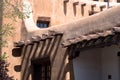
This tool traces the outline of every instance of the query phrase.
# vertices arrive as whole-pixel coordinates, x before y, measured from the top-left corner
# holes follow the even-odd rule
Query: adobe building
[[[10,62],[9,73],[12,76],[14,76],[15,80],[120,80],[120,8],[119,4],[120,0],[109,0],[109,4],[106,0],[49,0],[23,0],[23,2],[26,6],[23,7],[23,13],[27,6],[31,10],[30,17],[19,22],[15,24],[16,26],[16,35],[8,41],[8,48],[3,49],[1,50],[9,53],[8,61]]]

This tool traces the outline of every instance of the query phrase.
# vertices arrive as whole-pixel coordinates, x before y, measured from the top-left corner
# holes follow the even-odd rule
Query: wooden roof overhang
[[[63,33],[59,33],[54,31],[49,31],[49,34],[48,35],[44,34],[40,37],[41,36],[35,36],[31,37],[31,39],[23,41],[15,42],[14,44],[14,48],[15,46],[14,50],[18,48],[22,49],[21,50],[21,51],[20,53],[17,49],[16,52],[17,53],[12,53],[14,57],[21,57],[22,59],[21,63],[20,68],[22,72],[21,71],[22,75],[22,80],[27,80],[28,74],[29,76],[30,67],[29,67],[31,63],[31,60],[39,59],[44,57],[48,57],[52,54],[56,54],[56,50],[57,51],[61,40],[63,35]],[[15,55],[18,55],[18,53],[21,55],[17,56]],[[52,59],[54,59],[53,57]]]
[[[105,32],[100,32],[96,34],[90,34],[82,37],[84,37],[84,38],[80,40],[82,41],[77,42],[76,40],[78,39],[73,39],[72,41],[72,39],[68,41],[70,44],[69,46],[67,43],[66,47],[68,47],[69,59],[72,59],[78,57],[81,51],[92,49],[97,48],[102,48],[113,45],[118,45],[120,42],[120,27],[115,27],[110,30],[104,31]]]

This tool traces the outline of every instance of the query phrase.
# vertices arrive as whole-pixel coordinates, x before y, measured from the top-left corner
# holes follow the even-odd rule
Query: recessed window
[[[92,0],[95,1],[100,1],[98,0]]]
[[[51,70],[50,59],[48,57],[46,58],[34,60],[32,62],[32,67],[33,71],[32,80],[51,80]]]
[[[48,28],[50,24],[50,18],[48,17],[38,17],[36,25],[40,28]]]
[[[45,21],[39,21],[38,19],[37,24],[37,26],[40,28],[48,28],[49,26],[49,22]]]
[[[108,2],[110,0],[104,0],[104,2]]]
[[[120,2],[120,0],[117,0],[117,2]]]

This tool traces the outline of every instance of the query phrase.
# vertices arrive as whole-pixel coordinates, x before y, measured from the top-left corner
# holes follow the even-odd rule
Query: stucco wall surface
[[[73,60],[74,68],[75,80],[119,80],[119,76],[120,70],[119,65],[120,67],[120,59],[119,61],[120,57],[118,56],[117,55],[118,50],[119,52],[119,48],[116,46],[113,46],[104,48],[90,50],[82,52],[81,52],[79,57]],[[111,75],[111,79],[108,79],[108,76]]]

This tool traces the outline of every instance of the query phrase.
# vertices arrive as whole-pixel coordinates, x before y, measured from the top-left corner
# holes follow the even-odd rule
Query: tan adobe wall
[[[36,23],[37,18],[41,16],[48,17],[52,18],[51,19],[51,26],[53,25],[57,25],[63,23],[71,22],[77,19],[81,19],[80,18],[89,16],[89,12],[92,11],[92,5],[95,12],[100,12],[101,10],[105,10],[107,7],[107,3],[102,1],[96,2],[98,1],[86,0],[65,0],[67,1],[63,0],[48,0],[40,1],[42,0],[37,1],[39,0],[35,0],[30,2],[33,2],[31,3],[33,7],[34,20]],[[110,6],[114,6],[117,4],[113,2],[115,1],[113,0],[113,1],[111,0],[110,5]],[[38,4],[39,2],[39,6]]]
[[[78,19],[89,16],[89,13],[87,12],[91,11],[91,7],[93,4],[93,3],[81,2],[79,0],[79,3],[74,5],[72,4],[76,3],[72,0],[67,1],[69,2],[65,2],[62,0],[30,0],[31,2],[32,8],[33,6],[33,11],[34,21],[36,22],[38,17],[41,16],[50,17],[51,19],[51,26],[56,25],[62,24],[64,23],[71,22]],[[15,41],[19,41],[23,39],[23,37],[27,37],[24,35],[27,34],[22,32],[25,30],[25,26],[24,28],[23,23],[24,22],[20,21],[16,23],[12,23],[17,27],[15,27],[16,31],[15,32],[15,36],[11,38],[8,38],[8,48],[2,48],[2,52],[7,52],[9,57],[8,60],[11,63],[9,69],[10,70],[9,73],[12,77],[13,75],[16,80],[21,80],[21,77],[20,72],[16,72],[15,70],[15,66],[21,64],[21,57],[13,57],[12,53],[13,47],[14,49],[13,44]],[[64,74],[65,68],[67,71],[66,66],[67,66],[65,62],[63,61],[68,58],[63,59],[63,58],[68,56],[63,56],[66,54],[64,54],[66,50],[61,49],[61,46],[59,46],[60,50],[59,48],[60,51],[58,51],[59,53],[57,54],[54,60],[54,68],[53,66],[52,71],[57,75],[52,74],[52,80],[55,80],[59,78],[60,80],[64,80],[64,77],[65,78]],[[59,65],[58,62],[61,61],[60,64],[64,63],[63,64],[62,69],[63,71],[60,77],[58,77],[58,75],[60,71],[61,66],[57,66]],[[100,12],[100,6],[102,5],[97,5],[97,3],[94,4],[96,4],[95,11]],[[3,23],[8,22],[10,21],[8,20],[3,19]],[[69,77],[68,76],[66,80],[68,79],[69,80]],[[60,52],[63,51],[62,55]],[[66,74],[69,76],[69,73]]]

